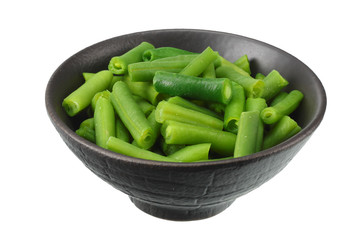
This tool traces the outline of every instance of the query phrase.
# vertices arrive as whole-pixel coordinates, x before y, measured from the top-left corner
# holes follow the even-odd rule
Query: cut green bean
[[[212,63],[216,60],[219,55],[215,52],[209,47],[207,47],[207,48],[193,59],[193,60],[179,73],[183,75],[194,76],[198,76]]]
[[[111,136],[115,136],[115,115],[113,107],[109,99],[102,97],[100,97],[97,101],[94,113],[95,133],[96,144],[101,147],[106,148],[106,143],[109,137]]]
[[[167,144],[163,138],[161,138],[160,144],[162,152],[166,155],[167,155],[167,156],[172,154],[185,147],[187,145],[183,144]]]
[[[112,151],[118,153],[128,156],[138,158],[152,160],[158,161],[173,162],[178,162],[178,161],[165,156],[140,148],[115,137],[110,137],[107,142],[107,148]]]
[[[261,117],[264,123],[269,124],[273,124],[282,118],[283,116],[291,114],[299,105],[302,100],[304,96],[301,92],[297,90],[293,90],[282,100],[275,105],[270,107],[265,108],[261,113]]]
[[[162,101],[156,106],[155,117],[157,122],[163,123],[167,120],[172,120],[201,126],[221,130],[223,129],[223,122],[217,118],[208,115],[194,110],[188,109],[178,105],[166,101]]]
[[[187,55],[181,55],[169,57],[162,58],[154,60],[154,62],[162,62],[177,61],[181,61],[179,62],[184,61],[189,62],[193,60],[198,55],[196,52],[195,54]]]
[[[115,137],[120,139],[126,142],[130,142],[131,136],[128,130],[122,122],[120,118],[116,115],[115,118]]]
[[[228,131],[237,134],[238,130],[238,125],[237,125],[240,118],[241,113],[244,111],[245,107],[245,93],[244,88],[240,85],[234,82],[233,83],[233,96],[230,102],[225,106],[224,121],[224,129]]]
[[[215,152],[225,156],[229,156],[233,154],[236,140],[236,135],[232,133],[228,132],[205,127],[198,126],[190,124],[173,121],[169,120],[164,123],[161,128],[161,133],[165,140],[167,144],[185,144],[187,145],[203,143],[211,143],[211,149]]]
[[[255,76],[255,79],[258,79],[263,80],[265,77],[265,75],[261,73],[257,73]]]
[[[209,109],[222,116],[223,115],[225,114],[225,109],[226,105],[221,103],[211,102],[209,102],[207,106]]]
[[[154,133],[152,128],[144,113],[136,102],[127,86],[124,82],[120,81],[114,85],[110,98],[116,112],[126,127],[129,131],[133,138],[141,148],[147,149],[151,147],[153,143]]]
[[[264,90],[265,85],[263,81],[261,80],[255,79],[249,76],[244,76],[244,75],[240,73],[239,68],[234,68],[224,65],[225,66],[221,66],[216,69],[216,73],[217,77],[224,77],[229,79],[239,84],[244,87],[245,91],[247,97],[252,97],[256,98],[261,96]]]
[[[157,105],[159,101],[160,101],[164,99],[164,94],[160,94],[160,93],[156,91],[152,83],[148,82],[133,82],[130,80],[128,76],[124,77],[124,81],[127,85],[132,94],[139,96],[147,100],[153,105]]]
[[[122,75],[120,74],[125,74],[127,73],[128,65],[132,63],[139,62],[141,62],[144,51],[148,50],[149,49],[154,49],[153,45],[147,42],[143,42],[138,45],[120,56],[118,56],[112,57],[109,63],[108,68],[113,74]]]
[[[111,82],[107,89],[110,91],[112,91],[112,88],[115,83],[115,82],[120,81],[122,81],[124,78],[124,76],[120,76],[114,75],[112,78]],[[91,77],[95,75],[95,73],[84,72],[83,74],[85,81],[86,81],[91,78]]]
[[[96,143],[95,135],[95,131],[94,129],[87,126],[83,126],[76,130],[76,134],[94,143]]]
[[[264,90],[261,96],[261,97],[266,99],[267,100],[271,99],[279,93],[284,87],[288,85],[288,81],[284,78],[282,77],[278,71],[274,70],[272,70],[263,80],[265,84]]]
[[[173,47],[157,47],[159,48],[149,49],[143,52],[143,56],[142,57],[143,61],[151,61],[168,57],[171,57],[181,55],[190,55],[195,53],[189,51]]]
[[[97,100],[101,97],[103,97],[107,99],[110,99],[110,94],[112,93],[108,90],[106,90],[96,93],[92,99],[91,103],[91,107],[94,112],[95,110],[95,108]]]
[[[95,73],[85,72],[82,73],[82,74],[85,81],[89,80],[91,77],[95,75]]]
[[[163,72],[160,71],[155,74],[153,81],[154,86],[156,91],[167,94],[171,96],[177,96],[201,100],[212,101],[227,104],[230,100],[232,96],[232,88],[230,79],[224,78],[205,78],[183,75],[179,73],[175,73]]]
[[[248,98],[246,101],[246,105],[245,107],[246,111],[257,111],[260,116],[261,111],[267,107],[267,104],[265,99],[261,98]],[[262,150],[263,141],[264,131],[264,124],[260,117],[259,118],[259,124],[257,134],[256,146],[255,151],[258,152]]]
[[[219,56],[214,62],[215,68],[221,67],[222,66],[226,66],[226,67],[231,69],[239,74],[243,76],[249,77],[250,75],[249,73],[244,70],[233,63],[224,58],[225,57]]]
[[[234,62],[235,65],[242,69],[250,75],[251,74],[250,63],[247,55],[246,54],[242,56]]]
[[[173,159],[175,159],[182,162],[194,162],[200,160],[207,160],[208,158],[211,145],[210,143],[201,143],[203,144],[199,144],[187,146],[168,156],[169,157]]]
[[[222,117],[214,112],[204,107],[198,105],[181,97],[177,96],[175,96],[167,99],[167,102],[181,106],[185,108],[197,111],[208,115],[222,120]]]
[[[133,95],[133,97],[139,106],[140,108],[144,113],[147,118],[155,108],[155,106],[151,104],[143,98],[139,96]]]
[[[301,129],[301,127],[292,119],[288,116],[285,116],[280,119],[270,131],[266,134],[264,138],[263,149],[267,149],[272,147],[288,139],[298,133]]]
[[[86,119],[80,123],[79,129],[80,128],[84,127],[88,127],[92,129],[94,129],[95,128],[94,119],[93,117]]]
[[[270,106],[274,106],[275,105],[284,99],[288,94],[287,92],[281,92],[275,96],[272,100],[270,104]]]
[[[238,130],[234,152],[234,157],[240,157],[252,154],[256,152],[257,138],[260,119],[258,111],[247,111],[242,113],[240,118]]]
[[[212,63],[210,63],[206,69],[202,72],[201,77],[206,78],[216,78],[216,74],[215,69],[213,61]]]
[[[168,62],[160,61],[156,61],[152,62],[148,61],[149,62],[141,62],[130,64],[128,67],[128,73],[131,81],[134,82],[152,82],[154,76],[157,71],[162,71],[178,73],[188,65],[190,61],[166,61]]]
[[[92,99],[97,92],[104,91],[109,85],[112,79],[112,73],[106,70],[104,70],[97,73],[87,81],[69,95],[63,100],[62,105],[66,112],[70,116],[74,116],[87,107],[91,104]]]

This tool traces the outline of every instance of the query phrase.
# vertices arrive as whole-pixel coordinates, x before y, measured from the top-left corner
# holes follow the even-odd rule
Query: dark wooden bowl
[[[139,208],[147,213],[160,218],[175,220],[193,220],[206,218],[216,215],[228,207],[236,198],[253,190],[269,180],[283,169],[309,139],[322,120],[326,109],[326,96],[325,91],[318,77],[303,63],[291,55],[277,48],[262,42],[245,37],[227,33],[202,30],[186,29],[170,29],[134,33],[106,40],[88,47],[72,56],[59,66],[50,79],[47,86],[45,98],[48,115],[56,129],[66,144],[73,152],[91,171],[117,189],[129,195],[132,202]],[[125,156],[101,148],[77,135],[74,131],[86,116],[86,111],[73,118],[68,117],[61,106],[62,100],[70,93],[83,83],[82,72],[94,72],[106,69],[111,56],[120,55],[143,41],[148,41],[157,47],[164,46],[173,46],[191,51],[200,52],[208,46],[217,51],[226,58],[233,61],[242,55],[247,54],[251,63],[252,71],[267,74],[273,69],[278,70],[290,83],[287,90],[298,89],[306,96],[293,117],[303,129],[300,133],[288,140],[274,147],[249,156],[220,161],[197,163],[173,163],[152,161]]]

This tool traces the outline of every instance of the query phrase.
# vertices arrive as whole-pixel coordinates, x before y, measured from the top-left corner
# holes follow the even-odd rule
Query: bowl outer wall
[[[216,204],[220,202],[232,200],[258,187],[280,172],[303,146],[320,123],[324,115],[326,106],[326,96],[322,84],[315,74],[303,63],[289,54],[275,47],[256,40],[233,34],[203,30],[187,29],[166,29],[134,33],[109,39],[93,45],[77,53],[65,61],[53,74],[48,84],[45,97],[48,114],[56,129],[67,145],[86,166],[103,180],[130,196],[144,201],[171,206],[197,207]],[[235,60],[243,54],[248,55],[254,73],[259,72],[266,74],[273,69],[278,70],[290,83],[288,89],[297,89],[305,93],[305,98],[294,117],[303,128],[301,132],[292,138],[270,149],[248,156],[235,159],[202,163],[169,163],[138,159],[111,152],[87,141],[76,135],[74,131],[78,125],[86,116],[86,111],[73,118],[69,118],[61,107],[62,100],[83,82],[82,72],[94,72],[106,69],[111,56],[120,55],[143,41],[148,41],[157,47],[164,46],[170,46],[177,47],[191,51],[199,52],[209,46],[231,61]]]

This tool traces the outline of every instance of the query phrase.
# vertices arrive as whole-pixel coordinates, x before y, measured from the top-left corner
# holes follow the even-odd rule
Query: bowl
[[[172,220],[185,221],[203,219],[214,216],[227,208],[239,197],[259,187],[280,172],[293,158],[309,139],[322,121],[326,107],[326,93],[320,81],[313,71],[298,59],[282,50],[260,41],[242,36],[222,32],[191,29],[166,29],[133,33],[109,39],[90,46],[73,55],[58,67],[51,77],[46,88],[45,99],[48,116],[63,140],[72,152],[82,161],[84,165],[100,178],[129,196],[134,205],[143,211],[155,217]],[[182,163],[162,162],[140,159],[118,154],[102,148],[78,136],[75,132],[80,122],[88,116],[85,110],[76,117],[68,117],[61,105],[64,98],[83,83],[82,72],[94,72],[106,69],[111,57],[122,54],[143,41],[151,42],[155,47],[172,46],[196,52],[200,52],[208,46],[217,51],[224,57],[231,61],[235,61],[239,57],[244,54],[248,55],[253,72],[266,74],[276,68],[290,83],[286,90],[297,89],[303,92],[305,97],[293,117],[303,129],[300,133],[276,146],[249,156],[219,161],[192,163]]]

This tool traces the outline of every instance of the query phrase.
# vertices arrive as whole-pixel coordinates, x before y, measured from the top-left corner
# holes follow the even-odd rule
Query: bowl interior
[[[321,121],[325,110],[326,101],[325,92],[320,81],[314,73],[303,63],[291,55],[277,48],[262,42],[242,36],[219,32],[200,30],[188,30],[177,29],[173,30],[159,30],[135,33],[113,38],[93,45],[77,53],[65,61],[54,73],[49,82],[46,95],[46,102],[49,115],[53,122],[57,125],[68,131],[69,135],[76,135],[70,131],[77,129],[81,121],[87,117],[87,110],[77,116],[71,118],[67,116],[61,105],[63,99],[83,83],[82,72],[96,72],[107,68],[108,63],[113,56],[120,55],[143,41],[151,42],[155,47],[168,46],[176,47],[195,52],[200,52],[209,46],[221,55],[231,61],[234,61],[244,54],[248,55],[250,61],[252,73],[255,74],[259,72],[266,75],[273,69],[278,70],[290,83],[286,90],[297,89],[303,92],[305,97],[295,114],[292,116],[304,130],[300,134],[310,135],[315,129]]]

